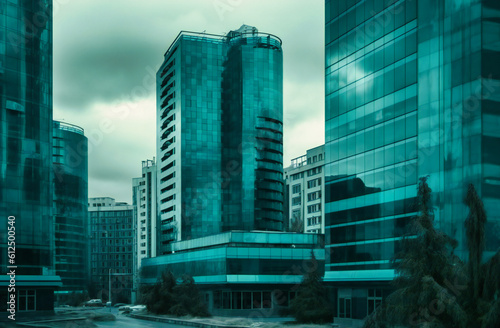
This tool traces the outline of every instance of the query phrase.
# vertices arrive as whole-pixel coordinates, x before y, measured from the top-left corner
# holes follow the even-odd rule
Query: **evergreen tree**
[[[471,210],[465,222],[469,259],[465,264],[450,252],[457,243],[444,234],[435,230],[432,223],[432,213],[430,209],[430,189],[426,182],[427,178],[420,178],[418,194],[420,215],[415,221],[412,233],[415,237],[406,239],[400,261],[395,264],[399,277],[395,279],[396,291],[389,296],[366,321],[364,327],[393,327],[399,325],[409,325],[423,327],[472,327],[491,328],[500,327],[500,255],[500,251],[483,265],[482,260],[485,243],[485,227],[487,220],[483,204],[474,187],[470,185],[464,202]],[[457,287],[457,278],[462,278]]]
[[[464,203],[469,207],[470,211],[465,223],[466,229],[467,244],[469,253],[467,268],[470,283],[468,286],[466,296],[464,299],[464,307],[468,314],[468,325],[475,327],[500,327],[500,251],[483,265],[482,260],[485,244],[485,227],[487,220],[486,212],[483,203],[479,197],[473,185],[470,183]]]
[[[376,310],[366,321],[364,327],[389,327],[395,325],[417,325],[432,322],[434,327],[465,327],[465,314],[458,304],[455,297],[446,288],[447,284],[454,281],[461,269],[459,260],[452,254],[457,242],[434,228],[431,200],[431,190],[427,183],[427,177],[422,177],[419,182],[417,197],[419,214],[412,222],[408,233],[402,243],[402,252],[398,254],[395,266],[397,277],[394,281],[396,289]]]
[[[171,272],[164,271],[158,279],[154,286],[149,286],[143,287],[142,292],[144,302],[148,311],[157,314],[165,314],[169,313],[170,308],[174,305],[174,299],[173,290],[176,284],[175,278]]]
[[[181,279],[179,279],[179,284],[176,285],[173,290],[175,298],[175,305],[171,307],[169,313],[178,316],[192,315],[193,316],[207,317],[210,316],[206,304],[202,298],[197,287],[196,286],[193,278],[187,275],[183,275]]]
[[[303,280],[298,289],[297,295],[290,303],[290,313],[294,316],[297,322],[304,323],[320,323],[331,322],[332,318],[332,312],[326,296],[327,295],[325,287],[322,284],[321,275],[319,271],[319,266],[312,250],[311,253],[310,268],[304,275]]]
[[[191,276],[185,275],[180,279],[176,280],[172,272],[164,270],[155,285],[151,286],[145,286],[141,288],[142,299],[144,302],[148,311],[155,314],[170,314],[178,316],[183,316],[188,315],[205,317],[210,315],[206,306]]]

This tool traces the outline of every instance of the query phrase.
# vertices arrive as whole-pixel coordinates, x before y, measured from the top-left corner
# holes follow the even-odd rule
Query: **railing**
[[[59,121],[53,121],[53,127],[62,130],[64,130],[84,135],[84,129],[76,125]]]

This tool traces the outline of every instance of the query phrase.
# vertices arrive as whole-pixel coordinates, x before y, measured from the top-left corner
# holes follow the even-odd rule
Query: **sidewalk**
[[[127,315],[133,318],[152,321],[182,325],[201,328],[249,328],[252,326],[231,325],[211,324],[207,323],[195,322],[187,320],[168,318],[163,316],[144,314],[135,314],[131,313]]]
[[[304,325],[296,324],[298,325],[286,325],[288,323],[295,322],[293,318],[274,317],[270,318],[257,318],[229,317],[196,318],[190,319],[183,319],[167,317],[163,315],[157,315],[149,314],[142,312],[144,313],[131,313],[127,316],[137,319],[153,321],[202,328],[280,328],[285,325],[289,327],[298,328],[306,327],[315,328],[332,327],[329,324],[323,325],[308,324]],[[239,323],[240,321],[247,322],[247,324]],[[231,323],[232,320],[235,323]]]

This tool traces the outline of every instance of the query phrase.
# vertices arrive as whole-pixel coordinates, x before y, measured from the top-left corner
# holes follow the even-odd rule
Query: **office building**
[[[495,2],[475,0],[469,2],[416,0],[394,1],[373,0],[357,1],[334,1],[326,0],[326,124],[325,167],[326,257],[325,280],[336,286],[337,319],[355,324],[355,320],[365,318],[389,292],[389,283],[394,277],[392,259],[400,249],[402,236],[407,232],[407,224],[417,212],[415,205],[418,177],[429,175],[429,184],[433,191],[435,226],[460,242],[456,252],[461,258],[466,256],[464,222],[468,211],[463,203],[468,183],[474,183],[485,204],[488,219],[486,251],[498,248],[499,201],[500,161],[494,150],[500,147],[498,131],[495,122],[499,121],[498,103],[500,99],[498,89],[498,36],[494,31],[498,30],[499,5]]]
[[[52,0],[30,2],[26,1],[2,1],[0,5],[0,102],[1,109],[0,114],[0,214],[4,219],[0,229],[0,235],[6,237],[0,245],[0,312],[7,314],[6,309],[8,294],[9,276],[5,273],[10,272],[8,265],[15,265],[16,281],[16,314],[20,316],[33,311],[52,311],[54,302],[54,289],[62,285],[60,279],[54,272],[54,225],[52,213],[52,8]],[[10,216],[15,217],[15,259],[10,263],[7,246],[8,227],[7,220]],[[36,16],[36,27],[32,23]]]
[[[56,274],[62,278],[63,286],[56,294],[63,295],[72,292],[82,292],[87,290],[88,284],[88,234],[87,230],[88,222],[87,204],[88,200],[88,162],[87,139],[82,128],[68,123],[53,121],[52,153],[53,159],[53,183],[54,189],[53,194],[55,229],[55,262]]]
[[[133,278],[133,235],[134,231],[133,224],[133,206],[126,203],[116,202],[113,198],[107,197],[101,197],[99,198],[89,198],[88,205],[90,232],[90,253],[91,285],[89,293],[91,298],[96,298],[107,300],[111,299],[112,303],[130,303],[132,298]]]
[[[256,28],[244,25],[239,29],[224,35],[214,35],[203,33],[181,32],[166,52],[164,61],[157,74],[157,164],[158,168],[157,187],[161,232],[160,237],[161,253],[165,253],[165,246],[174,241],[198,238],[234,229],[249,230],[281,230],[283,218],[282,121],[282,52],[280,39],[272,35],[258,32]]]
[[[285,174],[285,185],[288,212],[286,212],[286,218],[288,222],[289,230],[298,229],[297,223],[302,223],[302,227],[301,231],[308,233],[320,233],[324,234],[324,171],[324,145],[322,145],[306,151],[306,155],[301,156],[292,160],[291,165],[284,170]]]
[[[210,312],[214,315],[239,316],[252,318],[278,316],[281,310],[288,307],[296,293],[304,274],[312,269],[310,261],[313,252],[317,260],[317,269],[322,276],[324,269],[324,236],[317,234],[305,234],[276,232],[232,231],[195,239],[172,243],[167,246],[169,254],[142,260],[142,284],[154,284],[163,271],[169,270],[177,277],[187,273],[192,276],[206,301]]]
[[[240,29],[221,35],[186,32],[180,33],[165,54],[165,60],[157,74],[157,167],[158,213],[161,219],[159,241],[161,245],[156,257],[141,260],[141,284],[153,284],[164,270],[171,270],[175,275],[190,274],[204,294],[211,313],[225,315],[278,315],[281,308],[288,306],[304,273],[300,270],[311,256],[312,249],[318,261],[320,272],[324,270],[323,236],[318,234],[283,233],[284,200],[283,157],[283,70],[281,40],[273,35],[258,32],[256,28],[244,25]]]
[[[134,258],[134,291],[136,291],[139,278],[139,272],[141,264],[141,259],[149,257],[155,257],[157,253],[157,242],[158,238],[157,234],[161,232],[157,227],[158,218],[156,212],[157,205],[156,190],[156,183],[157,169],[154,157],[152,160],[148,160],[142,161],[142,177],[132,179],[133,185],[134,229]]]

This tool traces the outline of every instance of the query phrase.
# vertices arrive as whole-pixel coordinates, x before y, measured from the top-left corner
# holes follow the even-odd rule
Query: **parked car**
[[[131,306],[129,307],[131,311],[138,311],[145,310],[146,308],[146,306],[144,305],[134,305],[136,306]]]
[[[116,303],[112,306],[115,307],[119,307],[117,308],[128,305],[124,303]]]
[[[84,306],[87,307],[100,307],[104,306],[104,305],[101,299],[92,299],[84,303]]]
[[[126,313],[130,312],[130,306],[128,305],[122,305],[124,306],[120,306],[118,309],[118,311],[119,311],[128,312]]]

